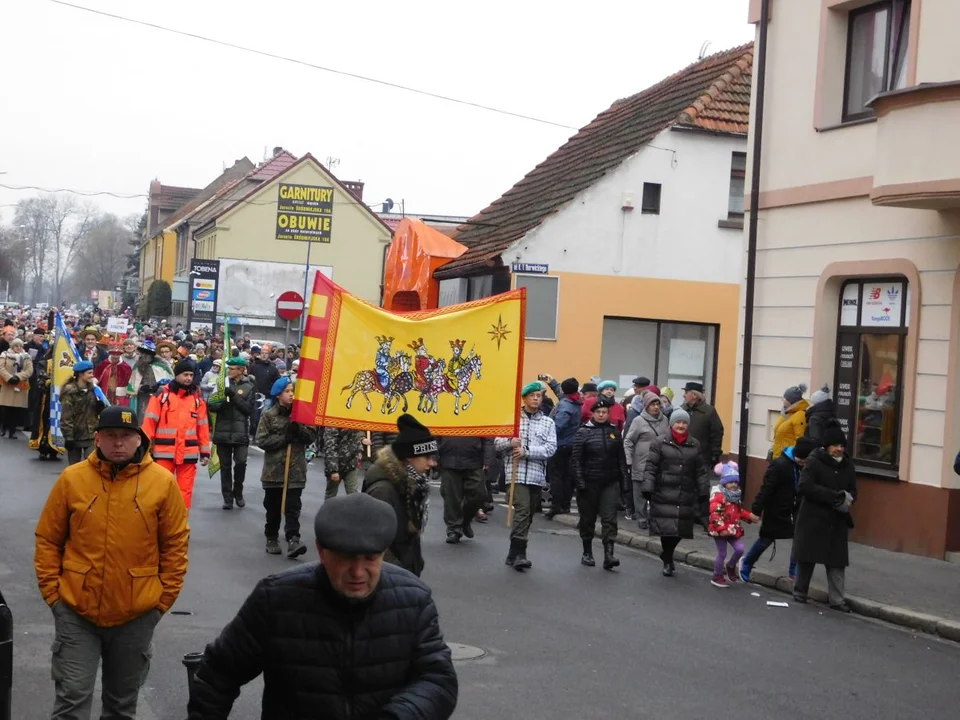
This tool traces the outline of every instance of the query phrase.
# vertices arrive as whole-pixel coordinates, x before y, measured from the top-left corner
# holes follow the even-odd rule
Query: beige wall
[[[875,167],[873,173],[875,187],[907,183],[917,183],[953,180],[960,177],[960,144],[957,140],[957,131],[960,126],[960,99],[956,99],[889,109],[876,123]],[[954,70],[960,80],[960,58]]]
[[[336,185],[319,165],[309,159],[264,186],[257,193],[217,220],[216,227],[198,236],[198,256],[210,259],[224,257],[282,262],[305,263],[308,245],[303,242],[275,240],[277,210],[276,203],[278,182],[335,187],[331,243],[312,242],[310,264],[332,266],[337,283],[352,293],[370,302],[379,304],[383,248],[390,240],[390,232],[371,215],[357,199]]]
[[[920,13],[917,73],[918,83],[946,82],[960,79],[960,42],[957,42],[957,32],[960,27],[960,4],[954,0],[912,0],[916,3],[920,3]]]

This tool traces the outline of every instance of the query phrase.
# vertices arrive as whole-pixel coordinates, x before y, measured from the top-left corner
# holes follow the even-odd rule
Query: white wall
[[[516,261],[548,264],[550,272],[568,272],[729,283],[740,283],[741,230],[718,228],[718,221],[727,218],[732,152],[746,152],[746,139],[695,132],[666,130],[614,170],[574,198],[502,255],[505,265]],[[659,216],[640,213],[644,181],[662,184],[661,209]],[[623,193],[632,193],[635,208],[629,212],[621,210]]]

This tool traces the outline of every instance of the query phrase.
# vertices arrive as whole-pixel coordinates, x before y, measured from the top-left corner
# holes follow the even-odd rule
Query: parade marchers
[[[661,539],[664,577],[675,576],[675,547],[700,526],[716,539],[715,588],[749,578],[752,565],[775,538],[796,537],[790,569],[796,601],[805,602],[814,564],[826,565],[831,607],[849,613],[842,590],[856,494],[855,476],[826,386],[805,401],[803,384],[785,390],[783,417],[775,430],[774,457],[751,511],[742,506],[737,465],[720,463],[723,425],[698,382],[685,384],[682,404],[673,405],[674,391],[639,376],[620,403],[614,382],[557,381],[548,373],[524,385],[518,399],[520,432],[515,438],[436,438],[418,419],[403,413],[393,434],[306,427],[290,419],[299,349],[253,345],[248,335],[224,349],[223,337],[160,322],[132,322],[125,338],[104,335],[107,313],[95,309],[83,315],[63,313],[78,350],[71,377],[59,391],[64,449],[50,443],[54,314],[18,313],[4,320],[0,350],[0,424],[10,439],[25,427],[41,459],[69,457],[38,524],[36,565],[41,594],[53,609],[57,631],[52,658],[58,718],[88,718],[96,665],[93,646],[76,638],[99,638],[105,694],[116,718],[134,718],[137,692],[148,671],[113,654],[108,638],[127,637],[140,648],[176,599],[186,568],[187,521],[197,464],[206,464],[214,442],[222,460],[223,509],[242,508],[247,453],[251,438],[266,453],[263,471],[266,553],[279,554],[278,534],[283,522],[290,560],[308,552],[300,537],[301,494],[311,457],[325,456],[326,500],[314,523],[321,562],[300,566],[262,581],[224,632],[206,651],[189,717],[226,717],[240,687],[263,671],[269,680],[263,696],[264,713],[294,717],[318,701],[335,717],[378,717],[409,705],[419,717],[448,718],[456,705],[456,678],[427,588],[418,578],[426,565],[420,541],[429,516],[430,480],[439,467],[448,544],[475,538],[472,521],[485,521],[495,492],[510,486],[514,516],[505,563],[520,573],[534,567],[528,547],[533,519],[548,504],[547,520],[570,511],[574,493],[580,515],[581,565],[592,568],[595,519],[601,519],[604,570],[620,566],[613,551],[619,515]],[[244,648],[279,642],[297,666],[314,668],[316,691],[289,694],[272,691],[274,668],[262,667]],[[361,633],[357,618],[379,628],[379,613],[410,614],[410,642],[366,632],[351,668],[329,668],[330,646],[352,646]],[[435,372],[464,371],[463,344],[453,343],[451,364],[431,361],[421,341],[410,346],[419,359],[414,371],[421,385]],[[139,512],[155,519],[160,544],[117,542],[117,527]],[[210,437],[206,401],[225,362],[229,390],[210,404],[224,422]],[[743,559],[742,522],[762,521],[761,538]],[[323,601],[303,604],[300,588],[310,588]],[[390,382],[389,364],[377,363],[376,380]],[[378,338],[381,353],[391,360],[387,338]],[[103,606],[105,597],[133,599],[124,603]],[[86,665],[85,675],[71,675],[77,661]],[[96,388],[104,390],[111,406],[105,410]],[[302,615],[296,632],[287,613]],[[545,395],[548,387],[558,396],[556,405]],[[155,476],[148,496],[142,481]]]

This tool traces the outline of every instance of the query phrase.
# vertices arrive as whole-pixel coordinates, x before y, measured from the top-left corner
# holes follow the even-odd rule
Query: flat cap
[[[360,555],[383,553],[395,538],[397,525],[396,513],[389,504],[362,492],[327,499],[317,513],[314,523],[315,536],[318,546],[346,555]]]

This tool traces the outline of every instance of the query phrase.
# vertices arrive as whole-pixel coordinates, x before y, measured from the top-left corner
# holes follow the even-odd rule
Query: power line
[[[334,74],[413,93],[432,98],[534,122],[570,130],[580,129],[569,125],[453,97],[359,74],[320,65],[303,60],[266,51],[150,22],[120,15],[59,0],[47,0],[51,3],[142,26],[190,38],[273,59],[291,63]]]

